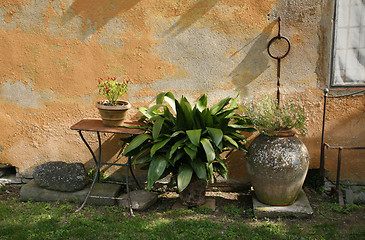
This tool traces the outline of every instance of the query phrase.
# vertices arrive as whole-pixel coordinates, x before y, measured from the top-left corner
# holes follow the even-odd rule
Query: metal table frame
[[[96,167],[96,173],[92,183],[89,191],[84,200],[82,204],[76,211],[77,212],[81,210],[85,205],[96,182],[100,176],[100,165],[113,165],[126,167],[126,187],[127,191],[130,214],[134,216],[131,202],[129,184],[129,170],[139,188],[141,188],[133,172],[132,167],[132,161],[131,157],[128,157],[128,161],[124,164],[101,162],[101,150],[102,146],[101,143],[100,132],[106,133],[121,134],[136,136],[140,134],[144,133],[144,131],[140,129],[127,128],[119,127],[112,127],[104,126],[101,119],[94,119],[90,118],[88,119],[83,119],[77,123],[71,126],[71,130],[76,130],[87,147],[91,154],[95,163]],[[96,132],[97,133],[99,149],[98,158],[96,158],[95,154],[86,140],[83,135],[82,131]],[[126,121],[123,123],[127,126],[137,126],[142,124],[137,121]]]

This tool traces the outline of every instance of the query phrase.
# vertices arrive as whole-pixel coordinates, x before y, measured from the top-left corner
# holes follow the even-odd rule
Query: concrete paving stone
[[[136,191],[131,191],[130,194],[131,199],[132,209],[141,211],[145,210],[151,206],[156,202],[158,198],[156,193],[150,192],[148,192],[144,190],[134,190]],[[127,208],[129,207],[128,198],[128,194],[126,193],[122,195],[121,195],[119,200],[118,198],[118,205]]]
[[[90,189],[90,184],[82,190],[71,192],[65,192],[50,190],[43,188],[36,184],[34,180],[33,180],[22,186],[20,192],[20,197],[22,201],[26,201],[30,200],[37,201],[43,201],[47,202],[58,201],[65,202],[63,201],[76,202],[83,202],[86,196]],[[116,205],[116,198],[120,193],[121,185],[117,184],[100,183],[96,183],[87,201],[87,204],[100,205]]]
[[[302,189],[295,203],[291,205],[285,206],[275,206],[267,205],[258,201],[254,195],[253,198],[253,207],[254,215],[258,218],[262,218],[269,217],[267,218],[287,217],[308,218],[313,215],[313,211],[307,198],[303,190]]]
[[[349,204],[353,204],[354,202],[354,194],[352,190],[351,189],[347,189],[345,190],[346,196],[346,203]]]
[[[87,201],[87,204],[98,205],[110,206],[118,204],[117,203],[117,197],[119,196],[121,189],[122,186],[120,184],[100,183],[95,183],[93,190],[91,192],[89,197]]]
[[[89,190],[89,188],[85,188],[85,189],[73,192],[62,192],[51,190],[46,189],[41,187],[36,184],[34,180],[31,180],[31,181],[21,187],[20,193],[20,197],[22,201],[34,200],[35,201],[46,201],[44,202],[53,201],[67,201],[74,202],[78,201],[80,202],[84,200]]]

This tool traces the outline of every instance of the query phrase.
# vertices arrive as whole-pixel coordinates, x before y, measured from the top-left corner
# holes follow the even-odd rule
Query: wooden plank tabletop
[[[115,133],[118,134],[130,134],[134,135],[143,134],[145,130],[139,129],[127,128],[122,126],[120,127],[114,127],[104,126],[101,119],[93,118],[85,118],[87,119],[83,119],[72,126],[71,127],[72,130],[90,131],[95,132]],[[143,126],[143,123],[139,122],[140,121],[125,120],[123,124],[123,125],[128,126]]]

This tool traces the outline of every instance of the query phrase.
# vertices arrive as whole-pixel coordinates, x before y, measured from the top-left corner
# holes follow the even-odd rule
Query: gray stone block
[[[35,168],[33,175],[35,182],[41,187],[51,190],[66,192],[71,192],[80,190],[84,189],[88,181],[84,165],[81,163],[68,163],[58,161],[54,162],[48,162],[40,165]]]
[[[267,205],[258,201],[254,196],[253,199],[253,205],[254,215],[258,218],[266,218],[264,217],[272,218],[276,218],[282,216],[288,217],[307,218],[311,217],[313,215],[313,211],[305,194],[303,190],[302,189],[295,203],[291,205],[285,206],[275,206]]]
[[[156,194],[152,192],[147,192],[143,190],[137,190],[135,191],[131,191],[130,194],[132,205],[132,209],[136,210],[140,210],[142,211],[153,205],[157,200],[157,194]],[[128,201],[128,197],[127,193],[122,195],[121,194],[119,201],[119,206],[121,206],[127,208],[129,207]]]
[[[47,202],[58,201],[65,202],[63,201],[76,202],[83,202],[90,189],[90,184],[85,189],[73,192],[67,192],[57,191],[46,189],[41,187],[33,180],[28,183],[22,186],[20,193],[20,197],[22,201],[27,201],[29,200]],[[120,193],[121,185],[117,184],[99,183],[95,183],[93,190],[92,190],[86,204],[99,205],[116,205],[117,201],[116,202],[117,197]]]
[[[87,201],[87,204],[98,205],[110,206],[118,204],[117,203],[117,198],[119,195],[121,190],[121,186],[120,184],[100,183],[95,183],[95,184],[92,191],[91,190],[90,196]]]
[[[354,194],[352,190],[351,189],[347,189],[345,190],[346,196],[346,203],[349,204],[353,204],[354,202]]]
[[[53,201],[66,201],[75,202],[77,201],[82,202],[85,198],[90,188],[86,188],[82,190],[73,192],[63,192],[46,189],[41,187],[33,180],[28,183],[22,186],[21,190],[20,191],[20,197],[22,201],[27,201],[31,199],[35,201],[46,201],[44,202]]]

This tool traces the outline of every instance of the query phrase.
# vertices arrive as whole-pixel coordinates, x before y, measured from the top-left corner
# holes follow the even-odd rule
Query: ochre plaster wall
[[[264,94],[276,94],[276,62],[269,58],[266,49],[267,42],[277,34],[277,16],[282,16],[282,34],[290,39],[292,44],[291,52],[282,62],[281,74],[282,92],[285,98],[298,98],[305,105],[308,115],[309,135],[303,138],[310,152],[312,168],[319,168],[319,159],[322,112],[322,89],[328,82],[331,21],[331,1],[319,1],[271,0],[265,1],[215,0],[1,0],[0,8],[0,162],[8,163],[19,168],[19,174],[30,177],[34,167],[43,162],[60,160],[69,162],[82,161],[90,168],[93,162],[88,151],[77,134],[69,129],[72,124],[85,117],[99,117],[93,103],[98,99],[96,86],[98,77],[113,76],[130,79],[131,83],[128,99],[134,107],[128,114],[132,118],[138,115],[137,107],[150,105],[160,91],[172,91],[178,96],[184,95],[192,102],[206,91],[211,105],[226,96],[235,96],[240,91],[240,101],[257,98]],[[364,144],[364,95],[340,100],[331,100],[328,107],[328,129],[327,140],[347,144]],[[342,179],[365,183],[364,152],[345,152]],[[247,183],[244,154],[234,152],[229,159],[230,179]],[[103,135],[104,160],[114,161],[120,145],[119,136]],[[326,160],[326,167],[332,173],[336,170],[335,154],[330,154]],[[94,134],[86,134],[93,148],[98,149]]]

